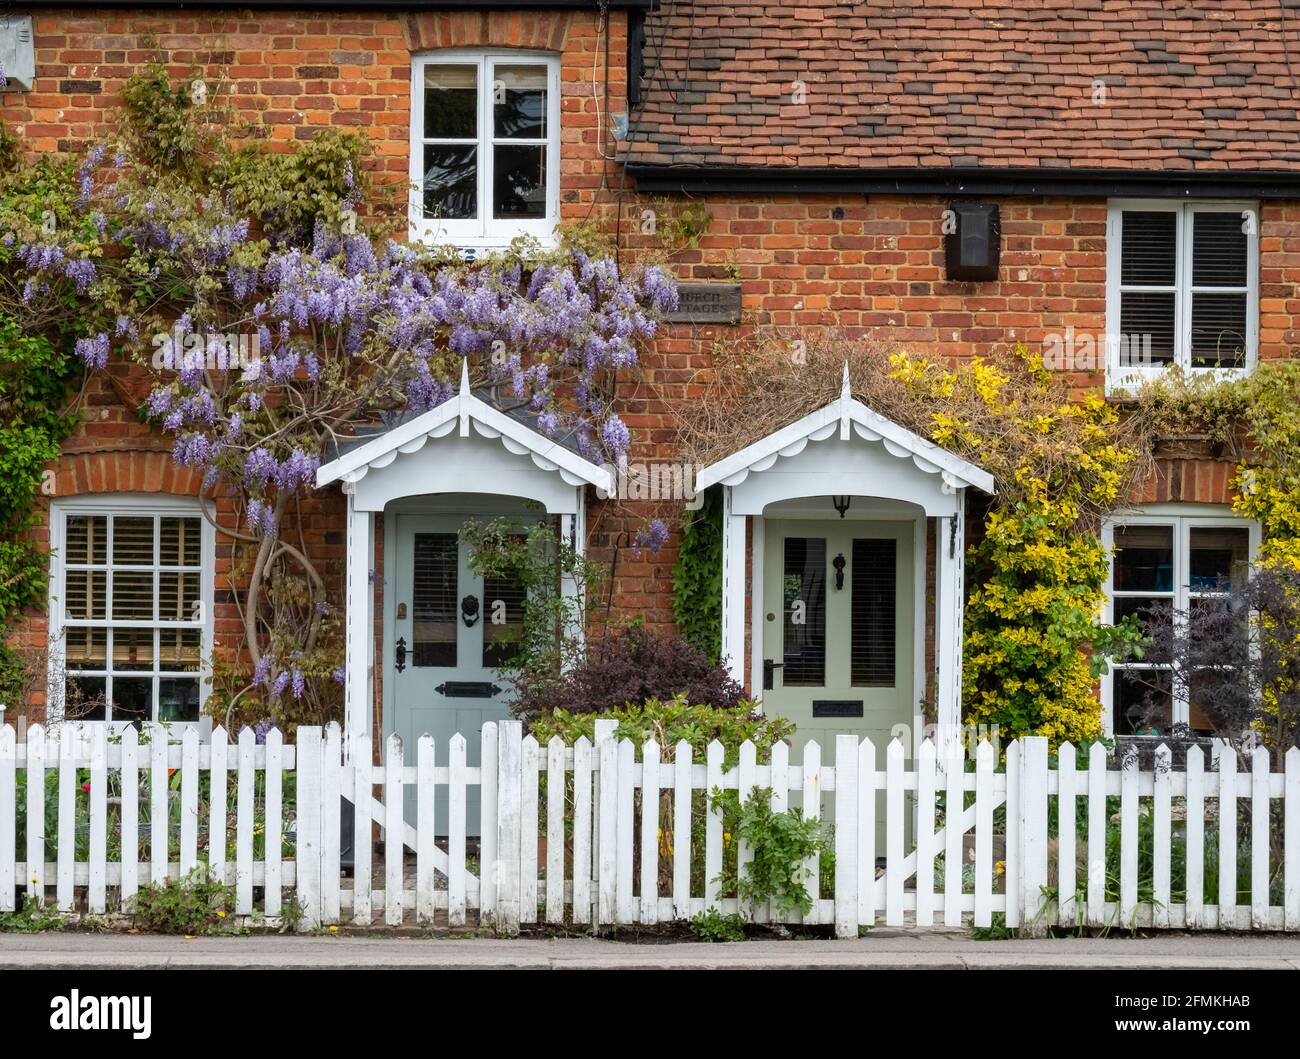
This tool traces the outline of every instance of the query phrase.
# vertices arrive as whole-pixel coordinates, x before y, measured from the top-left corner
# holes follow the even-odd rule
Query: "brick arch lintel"
[[[402,19],[403,32],[412,51],[475,47],[512,48],[562,52],[574,14],[567,11],[480,10],[451,12],[424,12],[409,14]]]
[[[202,472],[197,468],[176,466],[169,451],[130,449],[86,451],[66,454],[51,468],[55,473],[53,498],[127,492],[198,496],[202,486]]]

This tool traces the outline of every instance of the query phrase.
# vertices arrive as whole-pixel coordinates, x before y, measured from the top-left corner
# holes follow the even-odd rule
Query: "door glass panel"
[[[1121,526],[1115,530],[1114,589],[1120,591],[1168,592],[1173,590],[1173,526]]]
[[[1249,553],[1249,532],[1243,528],[1222,528],[1194,527],[1190,530],[1190,588],[1192,592],[1229,592],[1234,578],[1244,578]]]
[[[416,534],[414,538],[414,567],[412,597],[412,631],[413,665],[418,667],[455,666],[457,657],[458,540],[455,534]]]
[[[784,542],[783,587],[783,660],[782,681],[785,686],[825,687],[826,619],[826,540],[821,538],[787,537]]]
[[[892,539],[854,539],[852,548],[851,589],[851,685],[863,687],[894,687],[895,681],[897,542]]]
[[[523,627],[523,606],[527,593],[522,583],[511,577],[484,576],[483,666],[493,668],[508,665],[514,655]]]

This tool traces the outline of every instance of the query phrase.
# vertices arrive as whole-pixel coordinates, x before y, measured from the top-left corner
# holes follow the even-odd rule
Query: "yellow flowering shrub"
[[[1040,358],[1020,345],[1009,353],[948,367],[906,354],[892,356],[892,375],[918,397],[936,404],[929,419],[931,439],[990,471],[998,488],[981,537],[968,551],[963,690],[965,720],[970,723],[998,725],[1007,739],[1025,734],[1046,735],[1055,743],[1096,738],[1102,735],[1100,709],[1093,691],[1101,659],[1133,636],[1129,629],[1109,630],[1098,625],[1109,559],[1097,533],[1102,515],[1114,508],[1127,489],[1138,459],[1115,410],[1097,394],[1074,400],[1065,384],[1044,368]]]

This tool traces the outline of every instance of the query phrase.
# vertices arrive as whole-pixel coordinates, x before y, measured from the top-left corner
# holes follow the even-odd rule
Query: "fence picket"
[[[236,913],[240,915],[250,915],[252,910],[253,870],[253,827],[256,772],[253,759],[255,743],[255,735],[252,728],[246,725],[240,731],[237,742],[238,750],[238,763],[236,798],[236,838],[235,879]]]
[[[1266,747],[1258,744],[1252,752],[1251,897],[1251,927],[1257,930],[1266,930],[1269,926],[1269,886],[1270,754]]]
[[[1120,926],[1131,930],[1136,924],[1138,885],[1138,807],[1137,763],[1135,754],[1124,758],[1121,773],[1120,899]]]
[[[608,925],[614,922],[616,913],[617,851],[618,742],[611,736],[600,739],[596,747],[599,769],[597,780],[598,794],[596,833],[597,925]]]
[[[283,817],[282,775],[283,763],[283,737],[279,729],[273,727],[267,732],[265,742],[264,807],[264,829],[263,850],[264,872],[264,913],[269,918],[280,917],[282,909],[282,867]]]
[[[658,742],[653,738],[646,741],[642,748],[643,776],[641,806],[640,881],[640,910],[639,921],[644,924],[653,924],[658,922],[658,875],[661,832],[659,824],[660,796],[659,778],[660,748]]]
[[[789,810],[789,790],[788,743],[779,741],[771,747],[769,760],[770,794],[769,804],[773,812],[783,813]],[[818,881],[804,879],[805,887],[814,901],[819,900],[819,888]],[[769,920],[775,918],[775,910],[769,907],[766,912]]]
[[[1017,740],[1009,745],[1006,752],[1005,779],[1006,785],[1005,810],[1005,845],[1004,860],[1005,922],[1008,927],[1020,927],[1023,893],[1020,881],[1019,868],[1021,861],[1021,795],[1020,791],[1021,773],[1021,743]]]
[[[980,740],[976,752],[975,895],[974,925],[986,928],[992,926],[994,876],[992,852],[992,837],[995,793],[993,787],[994,765],[994,752],[990,743]]]
[[[179,864],[181,877],[187,877],[198,865],[198,819],[199,809],[198,798],[199,776],[199,733],[194,727],[187,727],[182,737],[182,758],[181,763]]]
[[[58,730],[59,740],[57,786],[58,792],[56,850],[56,908],[63,913],[72,913],[74,901],[74,866],[76,858],[76,808],[77,776],[76,761],[80,732],[78,726],[65,721]]]
[[[876,818],[878,782],[876,766],[876,750],[870,738],[862,740],[858,748],[858,831],[857,916],[860,925],[874,925],[876,916],[877,822]]]
[[[936,813],[936,792],[935,749],[932,741],[927,739],[922,742],[917,759],[917,796],[916,877],[916,925],[927,927],[933,926],[934,908],[934,885],[936,849],[935,835]],[[960,813],[949,801],[946,806],[945,833],[955,832]],[[952,888],[951,863],[945,855],[944,894]],[[953,768],[950,760],[947,768]]]
[[[403,788],[404,746],[400,735],[393,733],[387,738],[384,776],[385,836],[384,853],[384,922],[390,926],[400,926],[403,918],[404,865],[405,857],[404,830],[404,793]]]
[[[353,737],[350,758],[350,770],[352,781],[354,823],[353,834],[353,857],[354,861],[352,918],[354,923],[368,926],[372,917],[372,849],[373,831],[371,802],[373,794],[372,761],[372,749],[370,736],[356,733]]]
[[[593,809],[592,743],[583,735],[574,743],[574,765],[573,884],[572,919],[575,924],[591,923],[592,909],[593,851],[592,847]]]
[[[344,738],[339,723],[332,721],[324,727],[322,742],[318,749],[320,760],[319,819],[321,870],[320,904],[323,921],[328,924],[337,924],[341,917],[340,878],[341,874],[343,801],[342,785],[343,775]],[[368,826],[363,833],[368,837],[371,833]],[[353,843],[355,849],[355,831]]]
[[[835,875],[834,920],[836,937],[856,937],[858,933],[857,888],[859,884],[857,839],[858,789],[858,738],[851,734],[837,734],[835,738]],[[895,744],[890,745],[890,761],[892,770],[892,752]]]
[[[1203,883],[1204,859],[1204,771],[1203,753],[1200,747],[1192,746],[1187,751],[1185,764],[1186,776],[1185,823],[1186,837],[1185,925],[1191,930],[1204,926]]]
[[[673,861],[673,904],[675,918],[685,920],[691,918],[690,871],[692,817],[691,806],[693,787],[691,776],[693,768],[693,747],[684,738],[676,744],[674,764],[674,812],[672,849]]]
[[[546,922],[560,925],[565,920],[565,846],[566,842],[565,815],[566,790],[565,749],[562,739],[557,735],[552,737],[547,746],[547,775],[546,872]]]
[[[27,785],[26,852],[26,894],[43,907],[45,901],[44,869],[45,865],[45,761],[46,745],[44,728],[37,723],[28,729],[26,748]]]
[[[1048,927],[1045,893],[1048,883],[1048,739],[1040,736],[1026,736],[1021,741],[1021,768],[1020,801],[1022,857],[1019,874],[1023,905],[1021,928],[1022,935],[1037,936],[1045,935]]]
[[[530,735],[521,740],[521,779],[519,845],[519,922],[532,924],[538,922],[538,794],[539,746],[535,738]]]
[[[495,923],[497,910],[497,885],[496,866],[498,858],[498,809],[499,729],[496,722],[486,722],[481,729],[479,824],[480,852],[479,916],[481,924]]]
[[[521,784],[522,726],[520,721],[508,720],[499,723],[497,731],[498,746],[497,797],[497,842],[494,861],[484,860],[484,875],[491,864],[494,868],[496,900],[494,921],[497,931],[509,935],[517,934],[520,921],[520,899],[522,788]]]
[[[943,908],[945,926],[960,926],[962,921],[964,866],[962,859],[963,833],[961,822],[965,812],[965,780],[963,745],[960,739],[944,740],[946,786],[945,835],[944,856],[945,860]]]
[[[219,726],[212,731],[210,750],[209,855],[208,865],[210,877],[224,884],[226,880],[227,812],[227,764],[228,736],[224,727]],[[319,833],[314,837],[319,843]],[[312,895],[313,902],[316,898],[315,891]]]
[[[886,751],[886,925],[903,925],[904,861],[905,794],[903,780],[903,746],[896,737],[889,744]]]
[[[634,782],[635,748],[630,740],[625,739],[617,743],[618,778],[616,791],[617,803],[615,851],[616,855],[615,895],[616,917],[612,922],[627,923],[635,922],[635,902],[633,890],[634,872]]]
[[[301,911],[300,930],[309,930],[318,927],[322,921],[321,884],[322,864],[321,847],[321,786],[323,761],[321,728],[313,726],[299,726],[296,737],[295,776],[296,803],[295,840],[296,855],[295,860],[297,898]],[[211,751],[216,753],[218,729],[213,732]]]
[[[89,801],[88,882],[87,899],[89,913],[98,915],[107,912],[107,733],[104,725],[95,725],[91,736],[89,780],[90,784]]]
[[[417,838],[416,847],[416,922],[423,926],[432,925],[435,915],[435,891],[434,860],[436,825],[435,809],[436,805],[435,769],[436,751],[433,736],[424,732],[417,741],[416,823]]]
[[[1064,742],[1058,747],[1058,837],[1057,868],[1058,922],[1062,925],[1082,924],[1083,918],[1077,896],[1076,796],[1078,779],[1076,751],[1072,743]]]
[[[1172,756],[1169,747],[1162,743],[1157,749],[1154,761],[1153,833],[1153,922],[1156,927],[1168,927],[1170,923],[1171,890],[1172,766]]]
[[[717,906],[721,885],[723,825],[720,806],[712,804],[712,792],[722,785],[722,767],[724,751],[720,742],[713,740],[706,747],[706,778],[705,797],[708,804],[705,827],[705,899],[704,906],[706,911]]]
[[[1284,929],[1289,931],[1300,930],[1300,747],[1293,746],[1285,755],[1284,793]],[[0,776],[0,796],[4,792]]]
[[[17,782],[17,747],[16,734],[12,726],[0,724],[0,912],[11,912],[16,909],[15,890],[17,884],[16,871],[17,852],[16,848]]]
[[[744,806],[752,797],[757,778],[756,761],[756,749],[751,740],[744,740],[739,749],[737,771],[737,788],[739,804]],[[746,868],[753,858],[753,850],[749,843],[736,836],[736,854],[737,880],[743,880],[747,874]],[[762,921],[765,917],[763,909],[754,907],[751,903],[748,908],[749,917],[755,921]]]
[[[451,738],[449,746],[448,821],[448,918],[450,926],[463,926],[466,922],[466,822],[467,808],[466,739],[458,733]],[[482,892],[482,871],[480,865],[480,896]]]
[[[1105,895],[1107,875],[1106,856],[1106,751],[1100,743],[1094,743],[1089,752],[1087,811],[1088,815],[1088,832],[1086,922],[1089,927],[1105,927]]]
[[[1237,794],[1236,789],[1237,767],[1236,752],[1229,744],[1220,749],[1219,760],[1218,813],[1219,839],[1218,929],[1235,929],[1237,900],[1236,883],[1237,859]]]
[[[150,723],[145,726],[150,738],[150,880],[153,885],[163,885],[167,882],[169,863],[169,791],[167,769],[168,733],[160,723]]]
[[[138,849],[139,831],[138,816],[139,798],[138,735],[135,726],[128,726],[121,732],[121,761],[119,780],[121,794],[120,821],[120,882],[119,893],[122,912],[128,912],[138,888],[138,870],[139,858]]]
[[[801,801],[804,818],[820,820],[822,807],[821,767],[821,756],[820,745],[811,739],[804,744],[802,759],[803,776]],[[820,879],[820,856],[815,853],[805,861],[805,870],[814,881]],[[804,921],[811,924],[822,923],[821,904],[815,901],[812,910],[804,917]],[[711,898],[704,902],[708,908]],[[874,752],[871,764],[874,770]],[[706,874],[706,891],[708,886],[708,880]],[[711,772],[709,782],[713,781]],[[872,898],[874,908],[874,892]]]

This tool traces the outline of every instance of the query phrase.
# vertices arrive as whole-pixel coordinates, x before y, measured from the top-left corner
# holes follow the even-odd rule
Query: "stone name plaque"
[[[679,308],[667,314],[666,319],[671,322],[711,324],[739,324],[741,316],[741,286],[737,283],[683,283],[678,286]]]

